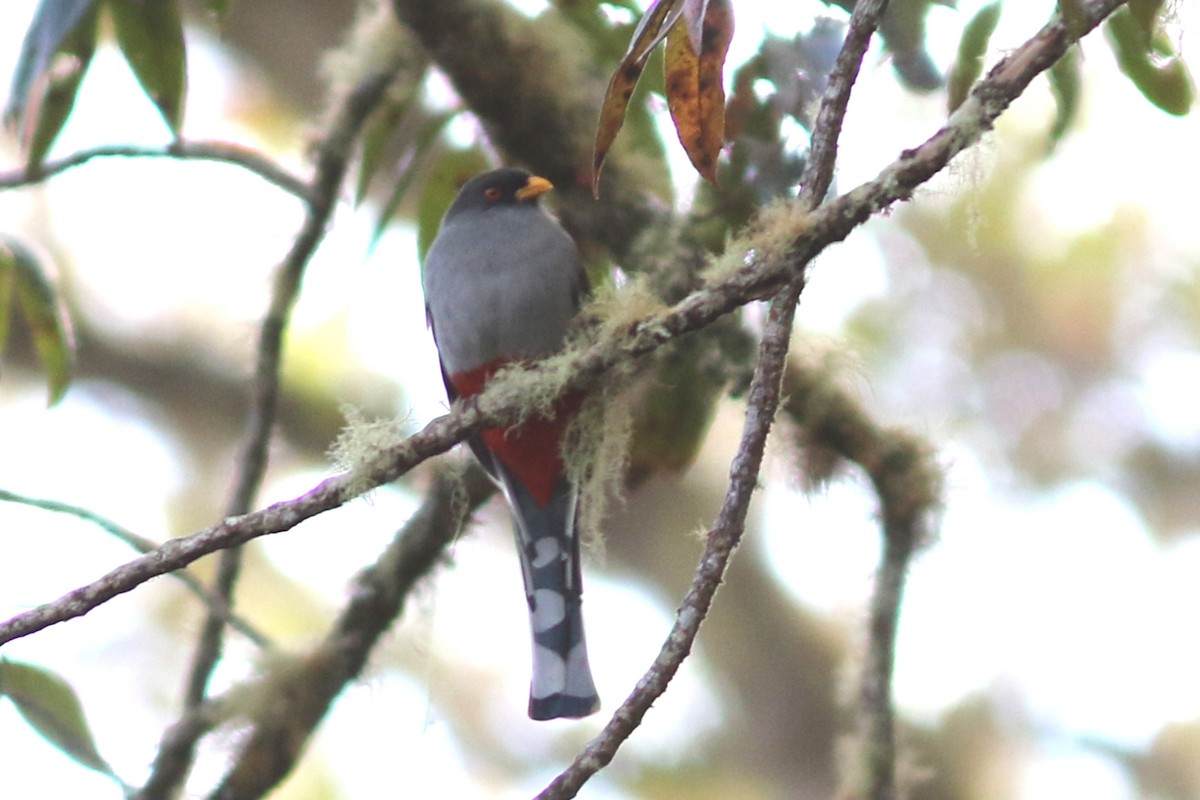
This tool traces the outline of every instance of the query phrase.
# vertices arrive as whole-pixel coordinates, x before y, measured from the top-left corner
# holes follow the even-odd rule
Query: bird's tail
[[[565,484],[546,507],[541,506],[518,485],[507,486],[517,518],[517,538],[532,627],[533,660],[528,714],[534,720],[586,717],[598,710],[600,702],[593,680],[588,659],[581,610],[581,576],[579,542],[574,523],[575,495]]]

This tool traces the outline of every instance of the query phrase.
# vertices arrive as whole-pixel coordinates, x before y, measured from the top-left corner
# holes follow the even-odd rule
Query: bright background
[[[882,421],[913,427],[937,446],[947,481],[940,535],[914,565],[903,611],[895,701],[912,730],[978,749],[959,796],[1046,800],[1068,796],[1113,800],[1149,796],[1143,767],[1159,765],[1162,797],[1200,770],[1200,637],[1194,635],[1200,576],[1200,228],[1195,219],[1197,116],[1177,120],[1152,109],[1118,72],[1107,46],[1094,34],[1085,47],[1086,94],[1079,126],[1048,159],[1041,157],[1054,101],[1038,81],[985,141],[901,208],[820,257],[801,305],[797,347],[839,350],[849,381]],[[59,261],[70,302],[98,346],[80,353],[82,375],[61,405],[47,411],[40,376],[17,364],[0,373],[0,488],[82,505],[156,540],[195,531],[219,515],[240,429],[210,429],[203,413],[184,423],[167,413],[188,378],[236,387],[249,362],[272,273],[301,220],[298,202],[237,169],[206,164],[105,159],[27,189],[0,192],[0,227],[41,243]],[[414,795],[520,797],[535,793],[604,721],[542,726],[524,719],[528,637],[505,509],[493,502],[411,608],[361,681],[341,698],[282,797]],[[420,425],[445,409],[434,354],[424,326],[412,229],[398,224],[369,249],[374,209],[345,202],[308,272],[289,343],[288,387],[305,401],[318,394]],[[5,646],[4,656],[54,668],[79,691],[103,754],[127,782],[140,782],[176,703],[199,614],[193,600],[164,577],[79,619]],[[800,491],[788,447],[774,448],[746,550],[797,606],[852,655],[857,652],[878,544],[872,495],[853,475],[813,493]],[[299,648],[319,637],[357,570],[372,560],[418,501],[420,485],[393,487],[252,546],[242,592],[247,614],[281,643]],[[721,641],[701,638],[701,649],[608,772],[584,791],[590,797],[675,796],[654,778],[688,766],[747,712],[727,683]],[[202,29],[191,30],[186,136],[242,141],[302,171],[307,131],[303,105],[274,92],[270,73]],[[75,518],[0,504],[0,615],[6,618],[95,578],[132,556],[124,546]],[[633,571],[616,559],[588,562],[587,617],[597,681],[611,710],[658,652],[679,592]],[[859,83],[841,146],[840,188],[852,187],[934,131],[945,115],[942,96],[915,97],[899,87],[887,62],[872,61]],[[113,48],[99,50],[56,154],[104,143],[166,143],[169,134]],[[630,499],[617,528],[670,513],[681,537],[712,520],[740,422],[739,406],[723,405],[699,460],[684,476],[657,479]],[[0,702],[4,794],[16,797],[120,797],[112,783],[70,762],[32,734],[10,705]],[[281,439],[260,505],[300,495],[333,470],[303,433]],[[765,28],[787,35],[808,27],[817,4],[740,3],[734,60],[748,56]],[[940,67],[950,64],[962,24],[980,4],[963,1],[961,10],[932,9],[930,46]],[[1050,4],[1009,2],[991,52],[1014,46],[1036,31]],[[0,75],[9,76],[34,3],[0,4]],[[227,686],[255,669],[254,651],[235,635],[216,684]],[[219,773],[232,733],[208,743],[190,790],[199,795]],[[180,382],[143,395],[133,370],[153,370],[177,364]],[[1175,37],[1185,55],[1197,18],[1197,2],[1177,2]],[[485,735],[472,739],[454,722],[458,704],[471,703]],[[774,796],[742,775],[712,796]],[[0,137],[0,167],[19,164],[13,140]],[[851,685],[853,657],[832,680]]]

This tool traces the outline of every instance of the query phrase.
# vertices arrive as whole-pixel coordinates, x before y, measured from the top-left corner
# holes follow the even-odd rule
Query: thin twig
[[[888,4],[888,0],[865,0],[855,5],[843,43],[829,76],[813,128],[812,144],[807,154],[798,202],[808,209],[815,208],[829,191],[836,167],[837,149],[852,89],[861,68],[862,61],[873,35]]]
[[[785,413],[795,421],[801,434],[800,445],[820,478],[831,474],[839,458],[857,465],[867,474],[879,499],[883,533],[883,552],[870,602],[867,645],[859,691],[860,735],[858,743],[862,769],[848,771],[848,778],[853,782],[842,794],[882,800],[896,796],[894,716],[891,697],[896,634],[904,585],[911,556],[928,536],[927,527],[941,500],[941,477],[932,446],[906,431],[881,427],[851,395],[838,387],[836,377],[817,359],[791,359],[784,381]]]
[[[821,250],[846,236],[871,215],[909,197],[915,189],[946,166],[953,157],[976,142],[1033,78],[1053,64],[1076,40],[1124,3],[1120,0],[1099,0],[1082,6],[1070,30],[1057,19],[995,66],[941,130],[920,146],[905,151],[873,180],[819,206],[808,216],[806,229],[798,236],[787,257],[775,260],[753,259],[743,267],[694,292],[670,308],[632,323],[608,339],[569,354],[568,363],[556,366],[572,376],[562,383],[561,391],[586,388],[612,367],[650,352],[684,334],[703,327],[748,301],[776,294]],[[83,614],[152,577],[185,566],[201,556],[265,535],[281,532],[314,515],[343,504],[356,495],[396,479],[422,461],[446,450],[480,428],[511,424],[519,414],[525,398],[513,396],[506,382],[500,379],[482,393],[454,407],[403,442],[380,453],[353,480],[354,493],[349,490],[350,476],[343,474],[324,481],[302,497],[225,521],[195,534],[164,543],[157,551],[128,563],[53,602],[40,606],[0,624],[0,644]]]
[[[895,638],[903,586],[911,550],[902,551],[892,546],[890,537],[885,545],[885,556],[873,593],[868,656],[864,668],[860,698],[861,712],[866,725],[864,748],[867,755],[866,772],[870,786],[870,800],[893,800],[896,791],[894,721],[891,693]],[[836,161],[837,145],[852,89],[871,39],[888,5],[888,0],[863,0],[855,5],[845,39],[830,76],[814,128],[813,143],[806,162],[802,189],[798,202],[808,209],[816,207],[832,183]]]
[[[159,546],[157,542],[142,536],[88,509],[54,500],[30,497],[0,488],[0,501],[16,503],[49,511],[70,515],[95,525],[140,553],[148,553],[156,550]],[[260,648],[269,648],[273,646],[269,638],[246,620],[234,612],[223,599],[206,589],[196,577],[186,570],[179,570],[170,574],[178,580],[196,597],[207,606],[209,613],[216,615]]]
[[[273,185],[309,204],[314,201],[309,184],[286,171],[270,158],[252,149],[239,144],[220,141],[190,141],[180,140],[164,146],[104,145],[86,149],[64,157],[46,162],[34,169],[20,169],[0,172],[0,190],[40,184],[49,178],[98,158],[164,158],[176,160],[199,160],[219,162],[238,166],[262,178]]]
[[[865,796],[871,800],[895,800],[898,796],[896,774],[896,748],[892,694],[892,679],[894,672],[896,636],[903,593],[916,535],[900,537],[885,534],[883,553],[877,572],[871,600],[868,627],[868,646],[861,679],[859,704],[862,717],[863,739],[860,744],[863,769],[867,784]]]
[[[227,509],[229,517],[247,513],[252,507],[266,472],[270,438],[277,412],[284,336],[305,270],[323,235],[333,212],[357,135],[371,112],[376,108],[398,71],[398,64],[367,76],[346,96],[317,152],[315,176],[308,190],[309,204],[304,223],[278,271],[268,311],[261,324],[257,358],[247,429],[239,458],[233,496]],[[185,777],[193,759],[196,740],[180,734],[164,738],[149,778],[138,798],[152,800],[168,797]],[[205,700],[208,682],[223,650],[224,620],[210,613],[204,621],[185,683],[184,709],[196,708]],[[242,562],[240,549],[230,547],[221,553],[213,590],[230,605]]]

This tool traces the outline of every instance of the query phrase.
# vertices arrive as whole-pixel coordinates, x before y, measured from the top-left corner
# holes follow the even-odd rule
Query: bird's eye
[[[500,189],[496,187],[489,187],[484,190],[483,194],[486,200],[493,202],[500,200],[502,193]]]

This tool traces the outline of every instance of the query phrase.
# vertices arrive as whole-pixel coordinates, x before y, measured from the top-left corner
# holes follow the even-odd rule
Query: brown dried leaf
[[[706,0],[701,38],[702,48],[699,54],[695,52],[686,19],[672,28],[668,34],[665,61],[665,85],[669,107],[680,141],[693,165],[704,178],[715,184],[718,158],[724,142],[725,100],[722,76],[724,63],[733,32],[733,15],[730,0]]]
[[[598,194],[600,172],[607,154],[623,124],[630,98],[653,49],[661,42],[683,13],[683,0],[655,0],[639,21],[632,36],[628,50],[613,75],[606,91],[597,127],[594,149],[593,170],[593,192]]]

